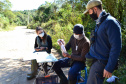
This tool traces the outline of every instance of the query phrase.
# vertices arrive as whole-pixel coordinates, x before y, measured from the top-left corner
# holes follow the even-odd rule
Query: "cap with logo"
[[[88,13],[89,9],[93,8],[94,7],[102,4],[101,0],[91,0],[87,3],[86,7],[86,11],[85,9],[84,14]]]

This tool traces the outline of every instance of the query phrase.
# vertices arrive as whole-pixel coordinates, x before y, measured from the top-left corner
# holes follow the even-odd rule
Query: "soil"
[[[35,30],[25,28],[27,27],[25,26],[19,26],[15,28],[15,30],[7,32],[0,32],[0,84],[33,84],[33,82],[35,79],[35,78],[31,80],[27,80],[26,76],[28,75],[26,74],[30,72],[30,68],[31,62],[29,61],[25,61],[21,60],[24,59],[22,58],[28,55],[28,52],[33,52],[34,50],[34,44],[36,35]],[[59,59],[63,57],[53,48],[52,50],[52,54],[54,54],[54,57],[55,55],[57,59]],[[63,70],[67,77],[68,69],[70,68],[64,68]],[[41,70],[41,75],[39,76],[43,76],[42,73],[43,73]],[[55,74],[55,72],[54,72],[50,74]]]

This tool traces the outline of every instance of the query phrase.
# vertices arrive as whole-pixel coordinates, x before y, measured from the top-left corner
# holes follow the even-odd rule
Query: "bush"
[[[1,13],[0,16],[0,28],[7,29],[9,25],[9,19],[3,15]]]
[[[40,26],[40,23],[38,22],[34,23],[32,23],[28,25],[27,26],[28,29],[34,29],[39,26]]]

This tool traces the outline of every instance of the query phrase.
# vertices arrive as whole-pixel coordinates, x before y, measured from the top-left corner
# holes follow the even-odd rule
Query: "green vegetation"
[[[73,26],[78,23],[83,24],[85,28],[85,33],[88,38],[90,37],[90,33],[95,27],[95,22],[91,20],[91,18],[87,15],[83,15],[83,11],[86,9],[85,6],[85,4],[89,1],[87,0],[81,0],[79,1],[75,0],[75,2],[72,0],[65,0],[63,3],[63,0],[58,0],[54,2],[56,3],[50,3],[46,2],[46,4],[42,4],[38,9],[36,12],[36,17],[35,15],[33,22],[27,26],[29,27],[27,28],[31,28],[33,29],[37,26],[42,26],[46,31],[49,35],[51,35],[53,43],[53,47],[54,47],[60,51],[60,48],[57,43],[57,39],[64,39],[66,43],[68,42],[70,38],[73,33]],[[126,50],[126,13],[126,1],[124,0],[102,0],[103,4],[103,8],[113,16],[117,18],[121,23],[122,31],[122,49],[120,57],[120,63],[118,71],[115,71],[113,74],[119,77],[120,79],[118,82],[118,84],[125,84],[126,82],[125,80],[126,76],[126,70],[125,72],[126,66],[125,67],[126,61],[126,56],[125,58]],[[88,69],[89,71],[89,68]]]
[[[80,23],[78,24],[83,24],[85,29],[85,33],[88,38],[90,37],[90,33],[95,27],[95,22],[90,19],[89,15],[83,15],[84,10],[86,9],[85,6],[88,1],[89,0],[55,0],[55,2],[51,4],[51,3],[46,2],[46,3],[41,5],[37,10],[33,10],[17,11],[12,11],[10,10],[11,4],[9,1],[10,0],[4,0],[2,1],[4,2],[0,1],[0,30],[2,29],[6,29],[11,25],[27,25],[27,28],[31,29],[35,29],[38,26],[40,26],[44,28],[45,31],[46,29],[47,34],[48,34],[52,37],[53,45],[56,49],[60,51],[60,47],[58,46],[57,41],[59,39],[64,39],[66,43],[68,42],[70,38],[73,33],[73,30],[72,30],[75,24]],[[122,49],[119,63],[120,63],[118,71],[115,71],[113,74],[119,77],[120,79],[118,82],[118,84],[125,84],[126,82],[125,78],[126,78],[126,55],[126,0],[102,0],[103,4],[103,8],[113,16],[115,17],[120,21],[122,29]],[[69,52],[70,54],[70,51]]]
[[[33,17],[36,15],[34,15],[36,10],[31,10],[17,11],[12,11],[10,10],[11,6],[11,2],[8,0],[4,0],[0,1],[0,31],[4,31],[13,30],[14,28],[12,27],[17,26],[21,26],[19,25],[24,26],[25,26],[29,24],[29,22],[30,24],[32,20],[33,22]]]

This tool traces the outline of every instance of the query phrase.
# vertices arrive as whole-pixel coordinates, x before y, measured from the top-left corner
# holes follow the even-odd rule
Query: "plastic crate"
[[[58,76],[56,75],[50,75],[52,76],[48,75],[50,76],[40,77],[36,78],[36,84],[58,84]]]

